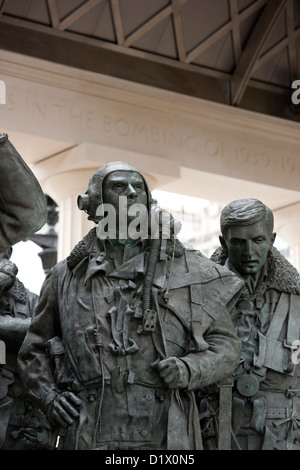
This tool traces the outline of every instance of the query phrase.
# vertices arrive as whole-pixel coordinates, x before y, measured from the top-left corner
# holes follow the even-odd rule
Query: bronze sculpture
[[[47,213],[45,197],[35,176],[8,139],[7,134],[0,134],[0,272],[0,340],[5,346],[6,353],[5,364],[0,364],[0,448],[10,448],[18,442],[21,449],[25,447],[22,433],[16,435],[23,425],[20,420],[24,415],[23,408],[27,402],[20,397],[22,388],[18,374],[16,361],[18,349],[26,333],[29,323],[28,317],[34,304],[33,295],[26,290],[16,277],[17,269],[15,265],[9,261],[11,250],[11,246],[37,231],[46,223]],[[28,430],[33,420],[27,420]],[[15,433],[15,438],[11,440],[11,433]],[[29,414],[35,414],[32,409]],[[41,413],[36,409],[37,415]]]
[[[242,342],[241,359],[239,365],[233,374],[234,382],[232,398],[232,450],[271,450],[300,449],[299,417],[300,409],[300,394],[299,367],[295,358],[295,351],[300,342],[300,278],[297,271],[279,252],[273,245],[276,235],[273,231],[273,215],[271,210],[260,201],[251,198],[234,201],[226,206],[221,212],[221,247],[217,249],[211,257],[215,262],[226,266],[241,277],[245,282],[245,287],[231,314],[238,335]],[[213,424],[216,407],[215,397],[211,390],[207,390],[208,395],[202,394],[199,407],[203,417],[202,423],[205,428],[205,447],[216,448],[216,431]]]
[[[0,232],[0,252],[31,235],[43,227],[47,219],[47,209],[45,197],[38,181],[30,169],[18,153],[9,140],[7,134],[0,134],[0,211],[1,215]]]
[[[240,342],[235,334],[228,310],[233,305],[243,286],[243,282],[229,270],[210,261],[198,251],[185,249],[175,235],[174,221],[169,221],[172,228],[169,237],[163,238],[166,227],[160,221],[157,239],[141,232],[127,236],[117,231],[105,239],[102,223],[110,210],[115,211],[116,221],[109,220],[115,229],[126,218],[125,230],[132,228],[135,218],[147,213],[146,223],[158,209],[153,203],[146,181],[138,170],[124,162],[113,162],[99,169],[90,180],[86,194],[78,198],[78,205],[97,224],[73,250],[68,258],[57,264],[47,277],[42,288],[39,303],[19,354],[19,368],[23,379],[30,392],[32,401],[42,409],[52,422],[60,429],[60,449],[137,449],[202,449],[198,414],[194,393],[198,388],[223,379],[237,366],[240,352]],[[134,218],[132,212],[135,205],[138,209]]]
[[[0,433],[2,437],[1,450],[51,450],[55,448],[56,436],[52,431],[50,424],[43,413],[29,400],[24,386],[19,376],[17,364],[17,354],[30,324],[32,315],[38,300],[38,296],[27,289],[17,277],[18,270],[15,264],[10,261],[11,248],[0,255],[0,337],[6,346],[6,363],[2,367],[0,385],[2,404],[2,410],[0,422]]]

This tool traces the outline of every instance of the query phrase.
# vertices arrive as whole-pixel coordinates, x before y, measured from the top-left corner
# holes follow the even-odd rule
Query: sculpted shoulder
[[[217,264],[206,257],[200,251],[187,249],[185,252],[185,257],[187,269],[183,272],[180,272],[175,269],[169,280],[169,288],[172,294],[174,306],[176,302],[175,298],[180,299],[180,289],[188,287],[190,288],[192,306],[198,306],[198,309],[207,312],[214,320],[226,305],[229,309],[235,303],[240,292],[244,286],[244,282],[235,274],[225,267]]]
[[[192,272],[201,270],[203,273],[203,280],[211,280],[221,278],[228,278],[228,283],[231,280],[240,284],[243,283],[237,275],[224,266],[219,264],[211,259],[208,258],[204,255],[198,250],[186,249],[185,252],[189,271],[193,271]]]

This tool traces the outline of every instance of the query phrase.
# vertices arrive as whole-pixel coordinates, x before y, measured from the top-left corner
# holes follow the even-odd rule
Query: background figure
[[[43,227],[47,219],[47,209],[45,197],[38,181],[30,169],[10,142],[7,134],[0,134],[0,252],[31,235]]]
[[[56,437],[51,431],[50,425],[46,418],[40,410],[30,402],[19,376],[17,364],[17,354],[30,324],[33,311],[37,304],[38,296],[27,289],[16,276],[18,269],[10,260],[11,248],[0,256],[0,340],[4,341],[6,346],[6,364],[1,366],[0,399],[0,410],[2,409],[0,425],[2,440],[2,450],[12,450],[53,449],[55,445]]]
[[[299,449],[300,401],[299,367],[294,359],[294,353],[300,338],[300,281],[298,272],[273,246],[276,235],[273,231],[273,212],[261,202],[255,199],[241,199],[228,204],[221,213],[221,247],[210,257],[215,261],[226,266],[241,277],[245,282],[245,287],[232,312],[232,319],[242,344],[240,364],[233,373],[234,383],[232,402],[232,449],[252,450],[257,449],[269,450]],[[209,449],[214,446],[213,415],[208,420],[209,410],[214,410],[214,394],[210,394],[199,403],[206,428],[206,445]]]
[[[62,429],[60,449],[202,449],[202,443],[194,392],[197,388],[220,380],[231,373],[239,362],[240,343],[235,333],[227,308],[234,300],[243,286],[243,282],[226,268],[217,265],[196,251],[185,250],[172,231],[167,239],[150,237],[148,230],[150,218],[159,215],[159,209],[152,204],[152,199],[146,182],[138,170],[123,162],[113,162],[99,169],[90,180],[86,194],[79,197],[78,204],[97,224],[73,250],[68,258],[57,264],[45,279],[38,306],[19,354],[19,365],[22,378],[31,392],[34,403],[42,409],[52,422]],[[161,223],[158,228],[165,233],[169,225]],[[147,229],[142,237],[142,226]],[[106,210],[101,212],[103,202]]]
[[[18,390],[16,368],[16,353],[27,330],[29,324],[27,319],[32,306],[31,294],[25,292],[21,284],[16,278],[17,268],[9,261],[11,246],[37,231],[46,223],[47,215],[46,201],[40,185],[34,175],[8,139],[7,134],[0,134],[0,304],[0,340],[5,342],[6,354],[9,365],[4,367],[0,366],[0,448],[4,444],[9,419],[13,404],[12,396],[18,397]],[[14,351],[15,359],[11,358],[11,351]],[[8,390],[14,389],[13,394],[8,394]],[[22,325],[18,322],[22,317]]]

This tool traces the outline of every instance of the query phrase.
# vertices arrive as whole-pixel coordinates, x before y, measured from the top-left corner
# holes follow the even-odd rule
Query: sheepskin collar
[[[268,275],[266,280],[261,283],[259,290],[261,293],[268,289],[274,289],[282,292],[300,295],[300,276],[298,272],[280,252],[274,247],[273,247],[268,256],[267,262],[268,264]],[[224,265],[227,258],[227,250],[220,246],[211,256],[211,260],[219,264]]]
[[[73,249],[67,259],[67,264],[70,269],[75,268],[82,260],[88,256],[97,237],[96,231],[96,227],[93,227],[88,233]],[[180,241],[176,237],[175,240],[172,238],[169,240],[167,240],[166,249],[166,254],[169,256],[181,257],[183,255],[184,249]]]
[[[96,227],[93,227],[88,233],[73,249],[69,256],[67,258],[67,264],[70,269],[72,269],[77,266],[78,263],[88,255],[91,249],[96,237]]]
[[[23,283],[17,278],[16,278],[12,286],[8,289],[9,295],[10,295],[17,301],[21,303],[26,304],[28,297],[28,291],[25,287]]]

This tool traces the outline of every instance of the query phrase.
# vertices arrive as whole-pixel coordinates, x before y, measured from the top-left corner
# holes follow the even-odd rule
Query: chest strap
[[[294,341],[299,340],[300,336],[300,296],[282,293],[275,311],[265,338],[265,343],[264,347],[265,351],[264,360],[262,362],[264,367],[283,373],[291,372],[293,368],[291,362],[291,351],[296,348],[294,346]],[[279,339],[280,334],[286,321],[287,321],[287,326],[286,337],[284,341],[280,340]]]

